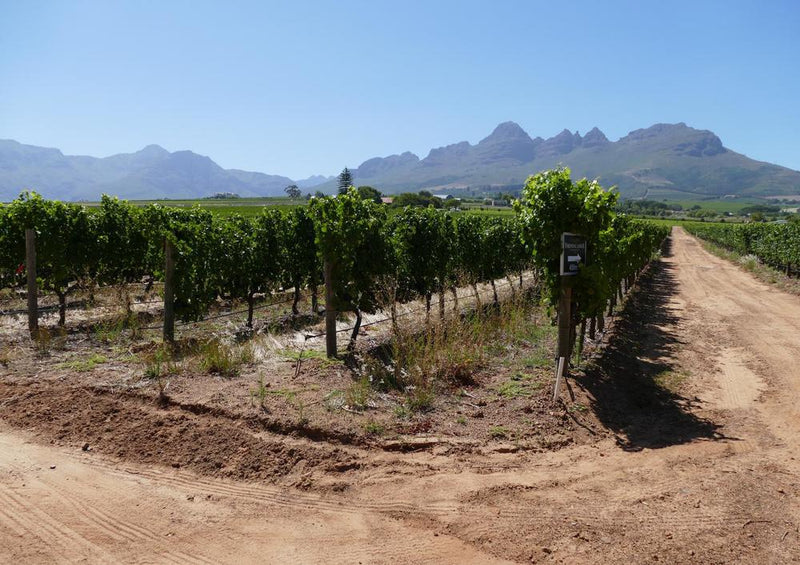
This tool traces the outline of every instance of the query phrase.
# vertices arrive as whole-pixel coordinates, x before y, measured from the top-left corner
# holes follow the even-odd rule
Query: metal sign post
[[[562,234],[562,250],[560,264],[560,276],[574,276],[578,274],[580,265],[587,263],[587,243],[585,238],[579,235],[566,232]]]

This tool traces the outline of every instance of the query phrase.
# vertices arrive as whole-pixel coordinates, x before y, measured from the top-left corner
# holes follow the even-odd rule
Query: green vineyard
[[[107,196],[94,208],[44,199],[34,193],[26,193],[0,209],[0,286],[8,288],[22,285],[25,278],[25,230],[35,229],[38,288],[59,296],[61,326],[65,323],[66,297],[76,289],[141,282],[148,285],[165,279],[165,249],[174,248],[174,310],[183,321],[200,320],[219,298],[238,300],[248,303],[248,326],[252,326],[255,298],[281,290],[294,292],[294,313],[302,289],[310,291],[315,314],[318,290],[327,281],[331,284],[325,307],[357,314],[356,331],[362,313],[373,313],[399,303],[423,299],[430,314],[432,295],[443,296],[459,287],[487,284],[534,268],[552,305],[557,301],[559,289],[558,260],[562,232],[582,233],[589,243],[590,259],[575,281],[576,320],[600,316],[621,285],[648,262],[667,234],[668,228],[614,214],[615,195],[588,181],[571,182],[568,170],[556,170],[531,177],[512,217],[486,217],[410,207],[390,217],[382,205],[360,197],[356,190],[333,197],[313,198],[308,206],[288,210],[266,209],[257,217],[223,217],[198,209],[178,209],[152,204],[142,208]]]
[[[794,224],[775,224],[755,223],[732,225],[716,224],[712,225],[693,223],[685,226],[688,231],[698,237],[742,255],[753,255],[766,264],[784,271],[788,274],[796,273],[800,264],[800,225]]]

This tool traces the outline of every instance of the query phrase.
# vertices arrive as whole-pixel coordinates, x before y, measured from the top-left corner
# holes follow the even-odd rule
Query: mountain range
[[[433,149],[422,159],[410,152],[369,159],[351,171],[356,185],[371,185],[387,194],[424,189],[443,192],[517,191],[530,174],[559,165],[570,166],[574,178],[596,178],[605,186],[616,185],[623,197],[684,199],[732,196],[775,196],[800,194],[800,172],[769,163],[756,161],[725,147],[713,132],[691,128],[684,123],[655,125],[633,131],[613,143],[597,127],[582,135],[565,130],[552,138],[530,137],[517,123],[507,122],[498,125],[491,134],[474,145],[466,141]],[[10,140],[0,140],[0,200],[12,200],[24,189],[33,189],[47,197],[65,200],[97,200],[102,192],[130,199],[175,198],[199,198],[226,191],[245,196],[280,196],[291,183],[305,190],[336,191],[336,177],[318,175],[297,181],[284,176],[222,168],[209,158],[189,151],[169,152],[154,144],[137,152],[106,157],[68,156],[55,149],[26,145]]]
[[[310,188],[329,180],[333,177],[314,176],[308,179],[294,180],[284,176],[222,168],[209,158],[189,151],[170,152],[157,145],[150,145],[135,153],[114,155],[106,158],[64,155],[60,150],[22,144],[12,140],[0,140],[0,201],[7,201],[16,197],[22,190],[32,189],[49,198],[64,200],[98,200],[101,194],[109,194],[128,199],[183,198],[202,198],[220,192],[232,192],[244,197],[285,195],[284,189],[293,183],[301,188]]]
[[[582,135],[565,130],[552,138],[531,137],[515,122],[505,122],[496,127],[492,133],[474,146],[466,141],[431,150],[423,160],[411,153],[370,159],[352,172],[357,184],[368,184],[387,192],[425,189],[451,192],[459,190],[489,191],[518,189],[530,174],[560,165],[571,167],[573,178],[596,178],[606,187],[616,185],[622,196],[628,198],[663,198],[678,199],[721,197],[730,195],[755,197],[800,194],[800,172],[773,164],[757,161],[724,147],[720,139],[711,131],[695,129],[684,124],[656,124],[648,128],[635,130],[615,142],[610,141],[597,127]],[[318,188],[325,189],[331,186],[330,182]]]

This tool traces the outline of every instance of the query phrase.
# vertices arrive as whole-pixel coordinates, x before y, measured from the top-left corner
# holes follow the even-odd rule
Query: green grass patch
[[[91,371],[99,365],[106,363],[108,361],[106,357],[98,354],[92,354],[88,359],[78,359],[66,362],[60,364],[58,367],[73,370],[79,372],[84,372]]]
[[[498,395],[507,398],[530,397],[537,391],[542,388],[543,384],[534,378],[536,377],[525,373],[519,372],[511,376],[509,380],[504,382],[497,386],[496,391]]]
[[[653,378],[653,382],[658,386],[673,393],[678,393],[688,378],[687,374],[680,371],[666,370],[658,374]]]
[[[489,429],[489,436],[495,439],[505,439],[511,437],[511,431],[507,428],[503,426],[491,426]]]
[[[363,377],[350,384],[344,393],[346,406],[351,410],[361,411],[368,408],[368,404],[373,392],[369,377]]]
[[[577,412],[580,413],[585,413],[587,412],[589,408],[585,404],[578,402],[576,402],[568,407],[568,412],[573,413]]]
[[[294,362],[315,359],[321,361],[323,369],[335,365],[341,365],[345,362],[340,359],[331,359],[326,356],[325,352],[314,350],[301,349],[301,350],[284,349],[277,352],[279,355]]]
[[[217,339],[213,339],[204,344],[201,348],[199,353],[201,369],[207,372],[219,374],[220,376],[231,378],[239,376],[242,365],[252,362],[254,357],[252,347],[248,344],[241,347],[226,344]]]
[[[368,419],[363,425],[364,430],[369,434],[379,436],[383,435],[385,432],[385,427],[383,424],[372,419]]]

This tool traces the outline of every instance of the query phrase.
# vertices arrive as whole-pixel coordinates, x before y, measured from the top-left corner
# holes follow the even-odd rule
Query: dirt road
[[[22,432],[0,423],[0,561],[10,563],[86,562],[163,563],[471,563],[537,562],[578,563],[800,563],[800,447],[794,439],[800,427],[800,300],[758,282],[740,269],[705,252],[697,241],[676,228],[669,251],[641,282],[641,290],[629,303],[605,356],[571,384],[587,390],[593,406],[574,405],[576,420],[591,409],[610,432],[590,444],[544,453],[493,453],[485,455],[443,456],[434,451],[400,455],[380,452],[336,488],[306,490],[211,479],[179,469],[146,467],[79,451],[34,443]]]

